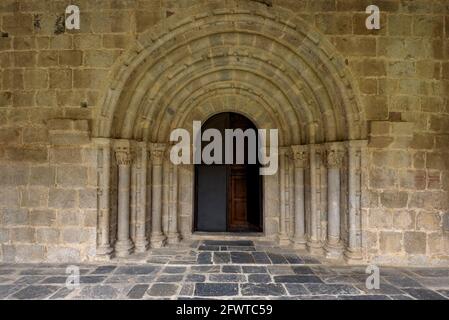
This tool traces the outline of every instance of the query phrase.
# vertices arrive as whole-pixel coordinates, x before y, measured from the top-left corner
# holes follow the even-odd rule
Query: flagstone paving
[[[380,289],[369,290],[365,284],[368,275],[365,266],[354,266],[336,265],[287,249],[274,246],[268,243],[248,241],[202,241],[182,245],[176,248],[154,249],[146,253],[127,260],[114,260],[107,262],[78,265],[80,273],[80,285],[73,288],[66,285],[68,277],[66,264],[0,264],[0,299],[77,299],[81,300],[112,299],[282,299],[326,299],[353,300],[374,299],[378,300],[449,299],[449,268],[403,268],[381,267]]]

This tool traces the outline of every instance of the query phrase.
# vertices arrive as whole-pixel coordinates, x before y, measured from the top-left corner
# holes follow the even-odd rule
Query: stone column
[[[301,146],[292,146],[292,156],[294,163],[294,246],[299,249],[306,249],[305,222],[305,189],[304,184],[305,180],[304,171],[308,164],[308,154],[307,147]]]
[[[111,159],[111,141],[108,139],[103,139],[99,138],[94,141],[97,146],[97,204],[98,216],[97,239],[97,244],[96,255],[108,259],[110,258],[113,251],[110,242],[110,199]]]
[[[163,169],[164,153],[165,155],[166,145],[164,144],[152,144],[151,148],[152,172],[152,215],[151,236],[150,243],[153,248],[160,248],[165,244],[166,238],[162,230],[162,207]]]
[[[366,141],[350,141],[347,143],[348,161],[348,204],[349,218],[348,235],[349,233],[348,245],[344,254],[345,258],[348,263],[359,263],[363,259],[362,252],[361,225],[361,207],[362,179],[361,174],[363,149],[366,147]]]
[[[319,173],[317,167],[317,154],[319,151],[317,145],[313,144],[309,146],[309,161],[310,183],[310,234],[308,235],[307,248],[310,253],[318,255],[322,253],[322,244],[320,240],[319,229],[319,222],[320,220],[318,208],[318,187],[319,189],[317,173]]]
[[[290,240],[288,237],[286,225],[287,209],[287,205],[286,203],[287,199],[286,195],[287,195],[286,189],[287,185],[288,171],[287,172],[288,164],[288,155],[289,151],[288,148],[280,148],[280,155],[279,153],[280,161],[279,171],[280,177],[280,183],[279,187],[280,193],[280,207],[279,230],[279,241],[280,245],[286,245],[290,244]]]
[[[328,196],[327,203],[327,219],[328,217],[327,226],[327,239],[325,247],[326,257],[332,259],[338,259],[342,258],[343,249],[340,237],[340,205],[341,183],[340,174],[344,155],[344,151],[337,146],[331,145],[326,153],[327,177],[327,189],[328,187],[327,196]]]
[[[147,191],[147,175],[148,157],[148,153],[146,143],[140,143],[139,150],[137,158],[137,183],[138,195],[136,203],[136,226],[135,231],[136,235],[135,238],[136,252],[144,252],[148,250],[149,244],[146,233],[146,225]]]
[[[168,235],[168,244],[175,244],[179,243],[180,237],[178,230],[178,209],[177,211],[178,203],[178,166],[174,165],[170,167],[169,190],[169,219],[168,228],[169,232]]]
[[[118,223],[117,240],[115,246],[116,255],[119,257],[126,257],[132,252],[133,244],[130,238],[130,181],[132,156],[128,147],[117,147],[115,153],[118,166]]]

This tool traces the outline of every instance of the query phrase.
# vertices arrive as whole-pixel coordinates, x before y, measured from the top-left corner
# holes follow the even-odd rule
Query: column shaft
[[[136,215],[136,252],[144,252],[148,250],[149,244],[146,233],[146,219],[147,197],[147,177],[148,155],[146,148],[146,146],[142,146],[139,153],[139,165],[137,179],[138,197],[136,205],[137,214]]]
[[[117,151],[116,154],[118,165],[118,176],[119,174],[118,183],[118,222],[117,241],[115,245],[116,255],[119,257],[123,257],[127,256],[132,252],[133,244],[130,238],[130,192],[131,158],[129,152],[125,151]]]
[[[280,166],[279,170],[280,178],[280,207],[279,230],[279,243],[282,245],[286,245],[290,243],[287,233],[286,227],[287,207],[286,203],[287,199],[286,195],[287,177],[286,175],[287,171],[287,153],[284,148],[280,153]]]
[[[307,147],[303,146],[292,146],[292,156],[294,163],[294,233],[294,244],[296,248],[301,249],[306,249],[306,239],[305,216],[305,172],[304,168],[308,167],[308,154]]]
[[[110,244],[110,178],[111,156],[111,149],[109,141],[108,141],[97,149],[98,169],[98,221],[98,230],[97,255],[109,257],[113,250]]]
[[[162,211],[163,175],[162,177],[163,169],[163,160],[165,148],[157,145],[153,145],[151,150],[152,158],[152,224],[151,245],[153,248],[157,248],[162,247],[165,243],[166,238],[163,233],[162,228]]]
[[[348,247],[347,247],[344,255],[347,262],[352,263],[359,263],[363,258],[362,252],[361,225],[361,204],[362,182],[361,170],[362,166],[362,158],[363,148],[366,147],[366,141],[358,140],[360,141],[348,141],[348,187],[349,231]]]
[[[319,188],[317,178],[317,150],[315,145],[310,145],[310,167],[309,165],[310,172],[310,229],[310,233],[308,236],[307,249],[313,254],[322,254],[322,243],[321,245],[318,229],[319,218],[318,213],[318,200],[317,193]]]

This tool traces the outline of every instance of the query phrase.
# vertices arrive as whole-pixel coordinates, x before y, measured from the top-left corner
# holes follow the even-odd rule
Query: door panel
[[[262,231],[262,197],[261,178],[259,174],[260,164],[248,164],[247,142],[245,142],[245,164],[239,165],[196,165],[196,184],[195,231],[215,231],[220,232],[229,231],[233,232]],[[251,121],[242,115],[234,113],[223,113],[212,117],[202,126],[202,131],[211,128],[219,130],[224,138],[225,129],[257,129]],[[235,146],[232,154],[237,155]],[[203,141],[203,148],[208,143]],[[225,154],[223,152],[223,163]]]
[[[247,206],[247,185],[246,166],[231,166],[229,204],[230,209],[229,220],[229,225],[230,231],[236,231],[245,229],[248,227]]]
[[[197,167],[197,218],[197,231],[206,231],[225,232],[227,228],[227,223],[226,219],[227,213],[227,171],[226,166],[218,165],[201,165]]]

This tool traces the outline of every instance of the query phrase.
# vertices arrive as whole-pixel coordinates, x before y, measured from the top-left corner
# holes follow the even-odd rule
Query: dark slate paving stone
[[[409,277],[405,276],[389,276],[384,278],[393,285],[399,288],[421,288],[422,286],[419,282]]]
[[[272,282],[270,275],[266,274],[249,274],[248,277],[248,282],[251,283],[268,283]]]
[[[43,280],[47,276],[20,276],[15,282],[14,280],[14,284],[34,284],[39,282]]]
[[[252,251],[256,251],[255,247],[241,246],[231,246],[227,247],[227,250],[230,251],[243,251],[247,252]]]
[[[420,300],[447,300],[447,298],[440,294],[434,291],[428,289],[418,288],[406,288],[402,290],[414,298]]]
[[[66,287],[61,287],[56,293],[49,297],[49,299],[54,300],[60,300],[64,299],[70,294],[74,291]]]
[[[305,266],[296,266],[292,267],[292,269],[295,274],[302,275],[313,275],[315,274],[313,270],[309,267]]]
[[[185,283],[187,284],[183,284],[181,289],[179,293],[179,296],[185,297],[189,297],[193,295],[195,286],[193,283]]]
[[[255,263],[260,264],[271,264],[271,261],[268,256],[265,252],[252,252],[252,255],[254,259]]]
[[[113,272],[117,267],[118,266],[110,266],[106,265],[104,266],[100,266],[91,272],[91,274],[108,274]]]
[[[240,274],[210,274],[209,277],[209,281],[212,282],[224,282],[229,283],[242,282],[246,281],[246,277],[244,275]]]
[[[102,282],[107,278],[104,276],[81,276],[80,279],[80,283],[83,284],[97,284]]]
[[[241,273],[242,271],[242,267],[240,266],[228,265],[230,266],[222,266],[222,272],[225,273]]]
[[[195,296],[211,297],[214,296],[234,296],[238,295],[239,289],[238,284],[234,283],[197,283],[195,286]]]
[[[0,269],[0,275],[10,275],[15,273],[17,271],[13,269]]]
[[[169,282],[173,283],[177,282],[181,282],[182,281],[184,276],[182,275],[160,275],[156,280],[156,282],[162,282],[164,283]]]
[[[449,298],[449,290],[437,290],[438,293],[448,298]]]
[[[289,294],[293,296],[310,295],[310,293],[305,287],[303,284],[289,283],[287,284],[285,284],[285,286]]]
[[[345,295],[337,297],[340,300],[383,300],[392,300],[389,296],[383,295]]]
[[[142,299],[149,287],[149,285],[145,284],[137,284],[139,285],[135,285],[128,293],[127,297],[134,300],[141,299]]]
[[[286,292],[283,286],[279,284],[255,284],[250,283],[246,284],[241,284],[240,286],[241,288],[241,292],[243,296],[281,296],[286,295]]]
[[[243,240],[233,241],[227,241],[209,240],[204,240],[203,243],[204,245],[219,246],[248,246],[246,247],[254,246],[254,242],[252,241]]]
[[[41,281],[40,283],[43,284],[65,284],[67,280],[67,277],[61,276],[54,276],[52,277],[48,277]]]
[[[22,270],[20,273],[20,275],[65,275],[66,273],[66,269],[54,268],[50,268],[35,268]]]
[[[165,267],[162,272],[162,273],[171,274],[178,274],[185,273],[187,269],[186,267]]]
[[[206,278],[206,276],[202,274],[188,274],[186,277],[185,282],[205,282]]]
[[[231,261],[231,257],[229,252],[214,252],[213,255],[213,262],[216,264],[221,264],[230,263]]]
[[[101,300],[108,300],[115,299],[118,297],[119,293],[118,289],[109,285],[94,285],[92,286],[87,286],[82,289],[80,294],[80,298],[84,299]]]
[[[270,265],[267,267],[270,274],[275,275],[295,275],[295,273],[293,271],[292,266],[288,265]]]
[[[366,288],[366,285],[357,285],[356,287],[362,291],[367,294],[380,294],[391,295],[404,294],[404,291],[403,291],[396,287],[386,283],[380,283],[379,289],[374,289],[370,290]]]
[[[410,269],[410,271],[422,277],[449,277],[449,269],[431,268],[420,268],[418,269]]]
[[[348,275],[320,275],[320,277],[323,281],[324,282],[330,284],[359,284],[364,282],[359,281]]]
[[[151,287],[147,292],[149,296],[162,297],[166,297],[176,295],[178,291],[179,287],[177,284],[169,283],[156,283],[151,286]]]
[[[268,273],[267,267],[263,266],[242,266],[242,272],[245,273]]]
[[[322,262],[317,259],[309,257],[302,257],[303,260],[305,264],[319,264],[317,265],[322,264],[320,263]]]
[[[284,257],[287,259],[288,263],[293,264],[303,264],[305,263],[303,259],[302,259],[298,256],[294,254],[284,254]]]
[[[31,285],[13,294],[12,297],[16,299],[34,300],[35,299],[44,299],[48,297],[57,291],[60,287],[56,286],[46,285]]]
[[[212,264],[212,253],[210,252],[200,252],[198,255],[197,259],[197,263],[200,264]]]
[[[220,272],[220,266],[214,265],[201,265],[199,266],[192,266],[191,269],[192,272],[203,273],[216,273]]]
[[[0,285],[0,299],[4,299],[5,298],[14,292],[22,288],[21,286],[12,284],[14,285]]]
[[[136,276],[134,275],[112,275],[105,280],[105,283],[113,284],[126,283],[134,283],[134,281],[136,278]]]
[[[279,283],[322,283],[322,281],[319,277],[310,275],[282,275],[278,276],[274,276],[274,282]]]
[[[198,248],[199,251],[218,251],[220,250],[220,246],[213,246],[207,245],[203,245]]]
[[[325,275],[329,276],[332,275],[336,276],[339,275],[336,271],[328,267],[320,265],[321,266],[313,266],[309,267],[314,271],[315,274],[320,275]]]
[[[154,282],[155,278],[156,278],[156,274],[151,274],[153,275],[141,275],[133,278],[135,281],[135,283],[142,284],[146,284]]]
[[[255,263],[253,256],[249,253],[245,252],[231,252],[231,259],[232,263],[236,263],[237,264],[241,263],[244,264],[248,264]]]
[[[352,295],[361,294],[361,291],[351,285],[337,284],[314,284],[310,283],[304,285],[307,289],[309,291],[313,294],[326,295]]]
[[[121,274],[126,275],[136,275],[151,274],[156,272],[160,270],[160,268],[153,266],[121,266],[123,267],[118,267],[114,274],[119,275]]]
[[[273,253],[267,253],[267,254],[270,259],[273,265],[274,264],[288,264],[288,262],[286,258],[282,255]]]

